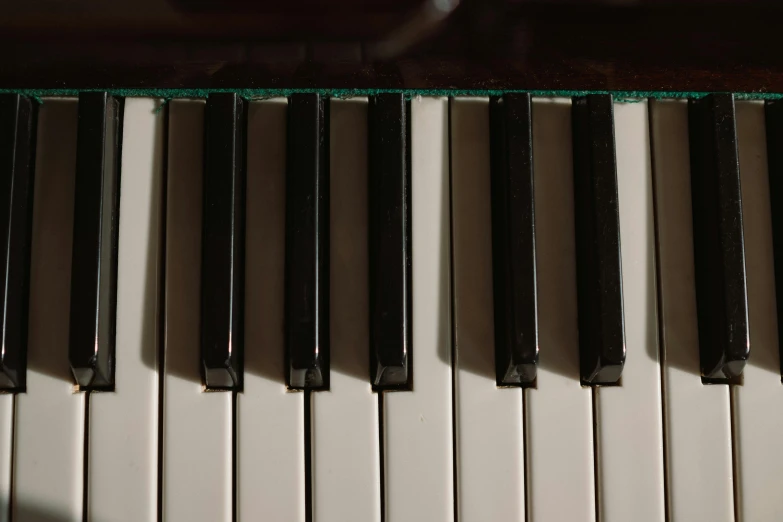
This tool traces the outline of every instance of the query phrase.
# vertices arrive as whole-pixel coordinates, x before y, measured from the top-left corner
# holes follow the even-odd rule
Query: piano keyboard
[[[20,95],[0,94],[0,215],[2,340],[0,394],[0,520],[221,522],[260,520],[293,522],[652,521],[773,521],[783,519],[783,395],[777,298],[783,299],[783,214],[773,203],[783,197],[783,103],[737,100],[725,93],[696,99],[616,100],[604,94],[545,99],[515,92],[498,97],[411,97],[394,92],[339,100],[311,92],[253,102],[225,92],[200,99],[121,98],[95,92],[37,102]]]

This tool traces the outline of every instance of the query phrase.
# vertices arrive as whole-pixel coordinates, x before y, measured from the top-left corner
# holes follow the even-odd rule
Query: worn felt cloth
[[[709,93],[703,92],[671,91],[601,91],[579,90],[518,90],[514,89],[502,90],[438,89],[221,89],[165,89],[143,88],[122,88],[118,89],[0,89],[0,93],[19,93],[43,102],[43,98],[51,96],[76,96],[79,92],[94,91],[108,91],[111,95],[130,97],[150,97],[161,98],[164,102],[176,98],[206,98],[210,93],[227,92],[235,92],[244,98],[254,100],[285,96],[296,93],[318,92],[332,97],[345,98],[370,95],[387,92],[405,92],[409,97],[420,96],[486,96],[501,95],[507,92],[529,92],[532,96],[555,97],[570,97],[591,94],[612,94],[617,102],[632,102],[647,98],[699,98]],[[757,99],[782,99],[783,94],[752,92],[750,93],[734,93],[737,100]]]

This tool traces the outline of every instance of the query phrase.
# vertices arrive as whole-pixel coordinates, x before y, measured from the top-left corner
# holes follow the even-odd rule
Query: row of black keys
[[[739,376],[749,355],[741,198],[732,94],[714,94],[689,101],[692,198],[701,373],[708,380],[728,380]],[[84,389],[113,389],[120,170],[123,100],[98,92],[79,95],[69,357],[75,380]],[[285,320],[286,382],[291,388],[325,389],[329,387],[329,100],[314,92],[289,96],[287,145],[285,267]],[[584,384],[611,384],[620,378],[626,355],[624,329],[617,183],[612,96],[597,94],[574,98],[572,108],[578,311],[581,378]],[[414,352],[411,343],[411,168],[410,103],[401,92],[370,96],[368,112],[369,283],[370,293],[370,382],[378,389],[408,389]],[[243,325],[246,115],[248,102],[233,93],[210,94],[206,103],[203,187],[201,313],[201,358],[205,385],[214,389],[241,389],[243,378]],[[530,95],[511,93],[490,100],[492,231],[496,369],[499,385],[524,385],[534,382],[538,358],[534,196]],[[18,391],[25,389],[27,318],[35,145],[36,103],[31,99],[11,94],[0,96],[0,226],[3,338],[0,365],[0,388]],[[770,173],[782,171],[783,153],[776,144],[783,140],[783,103],[767,102]],[[783,212],[772,205],[776,255],[783,248]],[[770,176],[771,195],[783,194],[783,181]],[[783,280],[783,255],[776,256],[777,281]]]

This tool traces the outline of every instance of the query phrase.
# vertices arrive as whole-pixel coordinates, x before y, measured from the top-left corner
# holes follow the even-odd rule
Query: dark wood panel
[[[442,30],[407,53],[390,60],[373,60],[367,42],[316,38],[305,42],[292,38],[280,40],[279,33],[238,34],[235,41],[225,35],[139,35],[136,39],[89,32],[82,38],[59,36],[49,28],[19,33],[0,33],[0,44],[13,47],[0,68],[0,88],[316,88],[517,89],[665,90],[690,91],[783,92],[783,41],[780,37],[781,7],[756,3],[683,4],[653,3],[634,7],[600,6],[570,6],[552,2],[539,4],[486,2],[454,14]]]

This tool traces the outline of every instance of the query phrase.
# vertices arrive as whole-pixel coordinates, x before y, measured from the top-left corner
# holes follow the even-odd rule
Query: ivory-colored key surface
[[[68,339],[71,261],[76,151],[77,99],[46,99],[39,109],[31,263],[27,393],[17,395],[14,425],[14,441],[12,519],[21,522],[35,521],[50,517],[66,522],[79,522],[83,520],[85,394],[76,392],[68,358]]]
[[[257,520],[279,520],[303,522],[305,518],[304,411],[304,393],[288,391],[285,386],[285,373],[283,335],[284,235],[284,216],[287,100],[278,98],[249,104],[248,114],[246,236],[245,321],[245,368],[244,391],[237,395],[237,498],[237,517],[239,522],[251,522]]]
[[[592,393],[590,388],[580,386],[577,322],[571,131],[571,103],[569,99],[534,99],[532,106],[532,125],[536,218],[537,277],[538,290],[540,355],[536,386],[525,390],[525,404],[527,432],[527,502],[530,522],[557,522],[565,520],[587,522],[595,521],[595,503],[593,441]]]
[[[113,521],[153,520],[157,514],[158,440],[158,404],[159,396],[158,363],[159,338],[160,242],[164,146],[165,142],[165,111],[156,111],[162,100],[147,98],[128,98],[125,102],[121,171],[117,301],[115,392],[92,394],[90,402],[88,497],[90,520]]]
[[[367,212],[367,99],[361,98],[349,100],[332,100],[330,110],[330,186],[331,296],[330,391],[312,392],[312,439],[313,519],[319,522],[340,522],[348,520],[380,521],[380,469],[378,407],[378,397],[372,390],[369,379],[369,354]]]
[[[489,99],[483,98],[455,98],[451,100],[451,144],[454,320],[455,344],[454,352],[456,431],[457,500],[458,518],[463,522],[499,519],[523,520],[525,506],[523,409],[521,388],[499,388],[496,384],[495,364],[492,264],[492,235],[490,209],[490,156]]]
[[[655,239],[653,207],[653,189],[647,102],[614,103],[615,133],[625,327],[626,359],[621,385],[594,388],[598,457],[599,518],[603,522],[624,522],[628,520],[664,522],[664,483],[662,411],[658,347]]]
[[[13,413],[15,398],[11,394],[0,397],[0,522],[9,522],[11,513],[10,508],[11,496],[12,466],[13,456],[12,452],[13,446]]]
[[[451,332],[449,184],[448,99],[419,97],[411,100],[411,149],[412,255],[412,314],[413,318],[412,347],[413,384],[410,392],[384,392],[383,427],[384,431],[385,501],[387,522],[407,522],[414,520],[433,522],[451,522],[454,516],[453,479]]]
[[[751,348],[750,357],[743,373],[743,386],[733,386],[734,416],[732,420],[735,452],[737,507],[737,522],[750,522],[758,520],[779,520],[783,518],[783,497],[780,493],[783,487],[783,454],[780,450],[780,442],[783,435],[783,387],[781,383],[776,306],[783,306],[775,300],[770,204],[781,204],[770,201],[767,157],[768,147],[777,146],[766,142],[764,106],[762,102],[736,102],[736,122],[740,167],[748,292],[748,306]]]
[[[199,340],[201,232],[202,181],[204,101],[179,100],[169,102],[168,169],[166,231],[165,367],[163,371],[164,395],[162,418],[163,426],[163,456],[162,512],[165,520],[199,522],[230,522],[232,515],[233,492],[232,417],[232,394],[226,392],[204,393],[201,380]]]
[[[725,385],[707,386],[701,382],[694,273],[688,130],[688,109],[686,100],[655,100],[650,102],[651,133],[655,186],[657,243],[662,331],[663,398],[664,402],[669,510],[670,520],[733,520],[732,461],[729,390]]]

